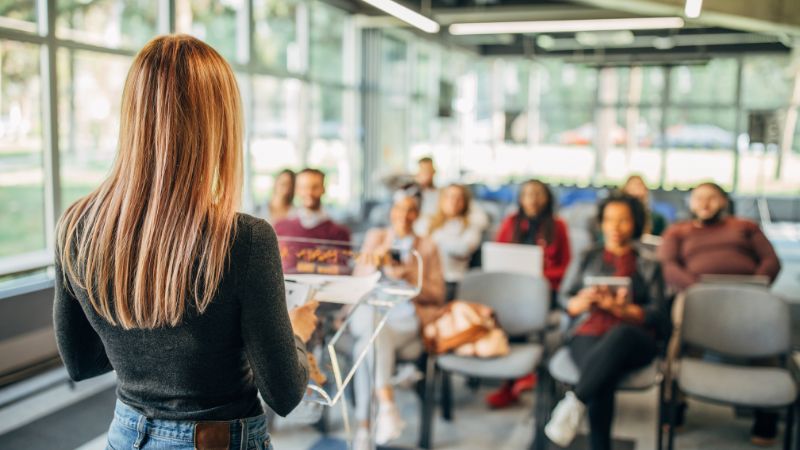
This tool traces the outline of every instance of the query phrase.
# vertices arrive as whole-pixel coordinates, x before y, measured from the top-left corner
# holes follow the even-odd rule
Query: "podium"
[[[278,238],[287,290],[287,305],[290,309],[311,300],[319,301],[318,315],[321,324],[308,344],[308,353],[314,356],[322,379],[311,380],[301,404],[287,417],[299,422],[313,423],[318,421],[326,408],[340,406],[348,441],[352,441],[353,432],[346,394],[356,372],[367,360],[370,353],[374,351],[374,342],[386,323],[390,311],[397,306],[408,302],[421,293],[423,273],[422,259],[415,249],[388,248],[403,261],[397,263],[416,268],[416,277],[413,283],[405,280],[394,280],[382,272],[380,259],[389,255],[362,254],[348,242],[343,242],[281,236]],[[360,310],[369,308],[373,322],[369,336],[369,344],[356,353],[351,330]],[[374,371],[371,377],[374,387]]]

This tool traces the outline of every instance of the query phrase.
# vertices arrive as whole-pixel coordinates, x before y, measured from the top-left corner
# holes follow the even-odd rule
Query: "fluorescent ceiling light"
[[[702,0],[686,0],[685,9],[685,13],[686,17],[691,18],[698,18],[700,15],[702,7]]]
[[[593,31],[630,30],[680,28],[684,26],[684,20],[679,17],[654,17],[652,18],[631,18],[609,19],[575,20],[534,21],[508,22],[462,23],[450,25],[449,32],[454,35],[489,34],[516,33],[524,34]]]
[[[439,31],[440,27],[438,23],[392,0],[363,0],[364,2],[417,28],[428,33],[435,33]]]

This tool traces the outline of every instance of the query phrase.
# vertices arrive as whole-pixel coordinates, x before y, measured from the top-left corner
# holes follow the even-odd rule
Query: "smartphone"
[[[400,263],[402,262],[402,258],[401,251],[398,249],[391,249],[389,252],[390,257],[392,261],[396,263]]]

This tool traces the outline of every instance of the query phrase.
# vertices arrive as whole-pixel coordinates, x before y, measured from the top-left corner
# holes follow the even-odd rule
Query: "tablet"
[[[543,276],[543,251],[542,247],[534,245],[487,242],[482,245],[481,255],[482,263],[482,270],[485,272],[505,272],[518,273],[535,276]]]
[[[616,295],[616,291],[623,288],[627,290],[626,299],[631,302],[632,296],[631,280],[629,277],[609,276],[586,276],[583,283],[585,287],[608,287],[614,295]]]

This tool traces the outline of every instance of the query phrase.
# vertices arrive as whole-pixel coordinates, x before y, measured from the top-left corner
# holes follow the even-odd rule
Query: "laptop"
[[[543,276],[543,251],[542,247],[534,245],[500,243],[492,242],[487,242],[482,245],[481,255],[482,263],[482,270],[485,272],[505,272],[518,273],[535,276]]]

